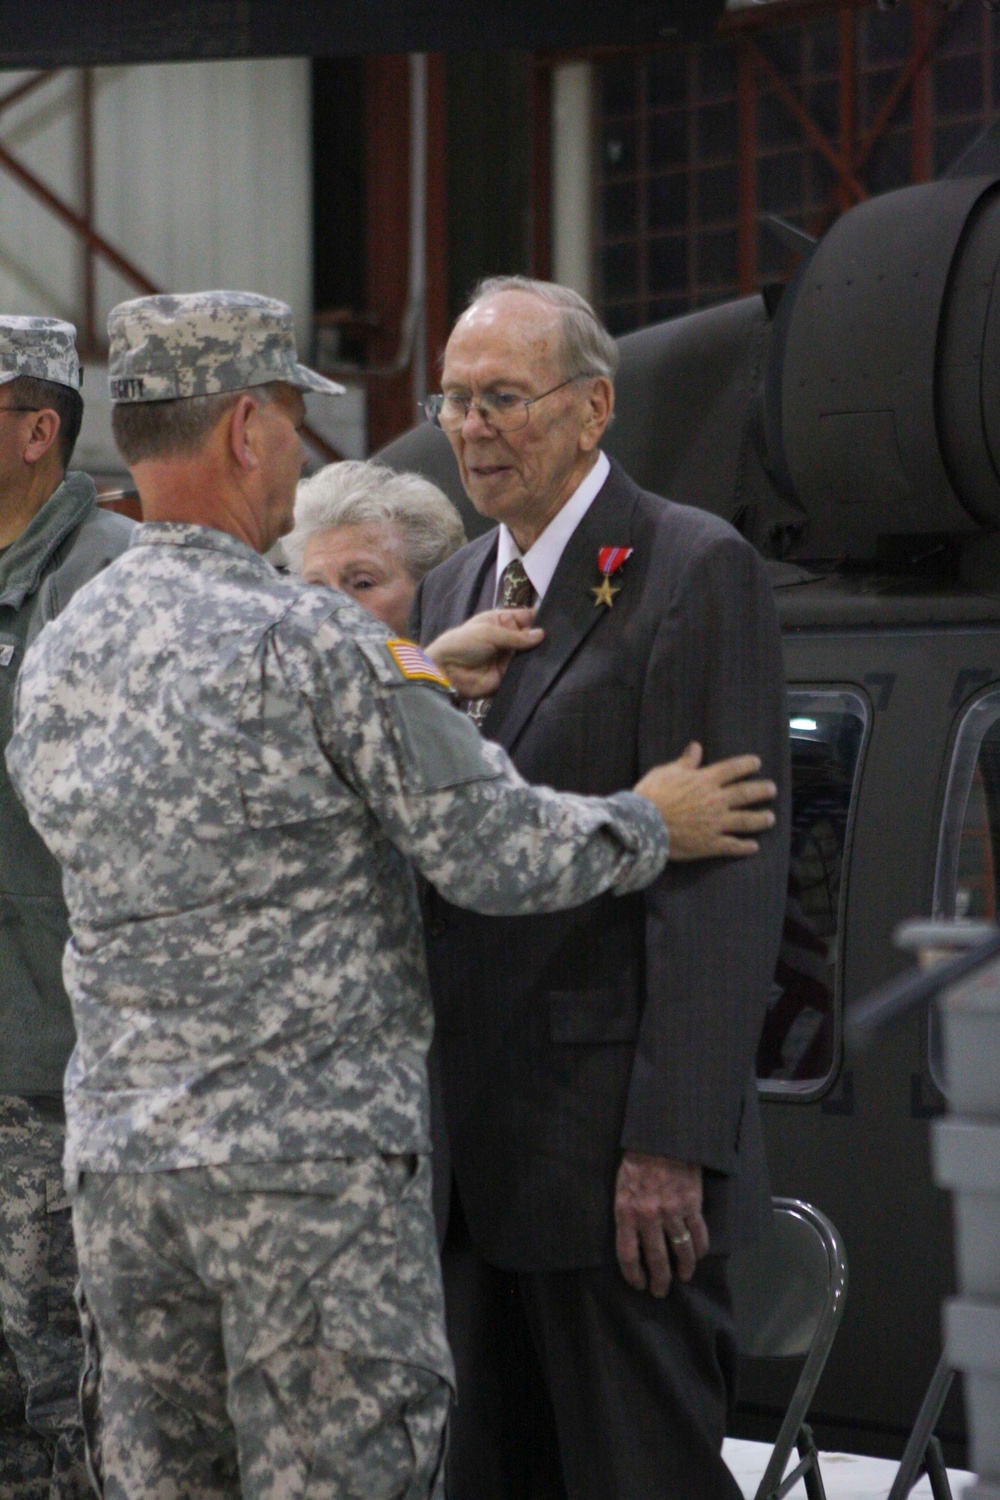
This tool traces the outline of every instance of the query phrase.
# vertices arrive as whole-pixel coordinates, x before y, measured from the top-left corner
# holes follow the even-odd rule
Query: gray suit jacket
[[[787,718],[779,635],[768,581],[756,552],[723,520],[640,491],[616,465],[567,547],[537,616],[546,641],[511,663],[483,729],[504,745],[527,780],[581,793],[606,794],[631,786],[648,767],[676,756],[692,738],[702,742],[708,760],[753,749],[780,786],[779,823],[753,859],[673,864],[644,895],[601,898],[573,912],[515,919],[490,918],[463,911],[427,893],[427,950],[435,1001],[446,1120],[456,1177],[473,1240],[490,1261],[510,1268],[543,1270],[595,1265],[614,1257],[613,1189],[623,1148],[700,1162],[706,1175],[706,1214],[715,1248],[727,1249],[734,1221],[747,1227],[765,1211],[767,1189],[752,1064],[777,955],[785,898],[789,828]],[[427,576],[418,592],[413,623],[424,643],[476,610],[495,559],[496,531],[476,540]],[[605,546],[632,547],[612,609],[594,605],[598,551]]]

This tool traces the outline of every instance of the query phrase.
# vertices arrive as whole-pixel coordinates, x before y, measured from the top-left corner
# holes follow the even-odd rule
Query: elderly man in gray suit
[[[527,780],[581,793],[609,794],[698,740],[707,760],[754,750],[779,786],[778,824],[752,857],[672,867],[643,895],[599,898],[580,910],[513,921],[460,911],[430,892],[426,925],[454,1190],[443,1262],[459,1394],[453,1425],[448,1494],[458,1500],[727,1500],[740,1494],[720,1455],[737,1365],[725,1259],[734,1239],[766,1211],[767,1189],[752,1064],[777,953],[784,904],[788,837],[787,723],[779,636],[768,583],[756,552],[722,520],[640,490],[599,448],[613,411],[616,346],[587,303],[571,290],[520,277],[483,282],[446,345],[441,394],[427,402],[428,415],[448,434],[471,502],[499,525],[431,572],[418,590],[412,622],[422,641],[495,604],[535,605],[544,643],[512,660],[495,697],[469,705],[485,734],[503,744]]]

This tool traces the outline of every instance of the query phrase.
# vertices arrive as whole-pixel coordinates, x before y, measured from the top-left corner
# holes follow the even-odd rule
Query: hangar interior
[[[537,50],[383,51],[19,70],[0,84],[0,294],[17,310],[56,313],[78,323],[86,355],[88,417],[78,459],[114,489],[122,480],[110,443],[102,363],[103,318],[114,301],[143,291],[238,283],[285,298],[294,308],[303,351],[350,388],[333,417],[310,410],[314,459],[372,453],[408,429],[435,373],[450,321],[479,276],[506,269],[553,277],[590,295],[616,334],[638,336],[650,325],[789,281],[808,242],[870,196],[940,177],[993,124],[1000,104],[1000,17],[978,0],[915,0],[885,7],[862,0],[730,0],[716,31],[694,39]],[[877,1165],[904,1186],[917,1176],[927,1197],[926,1122],[941,1106],[923,1034],[885,1043],[880,1078],[891,1064],[909,1089],[905,1102],[877,1094],[870,1069],[846,1067],[835,1022],[857,975],[880,975],[888,964],[885,933],[921,899],[887,880],[884,831],[896,810],[905,870],[920,873],[937,826],[919,826],[903,803],[938,808],[940,769],[962,748],[951,721],[995,676],[987,634],[997,602],[937,600],[934,630],[955,627],[931,673],[914,636],[925,602],[823,589],[793,567],[779,599],[791,644],[793,738],[804,796],[791,949],[823,1023],[788,1060],[789,1027],[776,1011],[759,1064],[788,1138],[778,1165],[798,1183],[825,1172],[833,1216],[858,1247],[844,1349],[819,1406],[824,1443],[897,1453],[932,1368],[933,1322],[902,1347],[910,1311],[896,1307],[881,1327],[862,1314],[882,1296],[896,1227],[880,1215],[863,1245],[846,1158],[875,1183]],[[988,734],[975,741],[957,812],[954,868],[935,906],[993,918],[997,905],[995,700]],[[950,1230],[939,1207],[921,1230],[921,1262],[892,1273],[898,1301],[950,1277]],[[773,1418],[773,1394],[748,1388],[742,1435],[762,1434]],[[957,1398],[943,1424],[949,1458],[964,1456]],[[848,871],[868,909],[848,912]],[[791,1116],[811,1108],[812,1134]],[[618,439],[631,432],[624,398]],[[834,650],[834,626],[849,640],[844,652]],[[891,1392],[879,1368],[893,1360]]]
[[[775,213],[814,236],[865,196],[939,175],[995,117],[1000,90],[1000,17],[974,0],[957,5],[915,0],[886,9],[858,0],[730,0],[714,36],[642,47],[246,59],[22,71],[4,74],[0,106],[0,293],[6,304],[75,320],[92,370],[85,387],[90,410],[79,458],[98,473],[115,473],[100,366],[105,313],[122,296],[224,282],[257,287],[292,303],[301,342],[323,367],[338,367],[351,389],[334,416],[313,411],[316,458],[371,452],[411,425],[419,398],[430,388],[449,322],[479,276],[503,269],[555,277],[590,295],[618,334],[788,278],[797,255],[767,222]]]

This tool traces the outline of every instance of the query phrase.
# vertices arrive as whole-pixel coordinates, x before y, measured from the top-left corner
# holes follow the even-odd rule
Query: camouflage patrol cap
[[[113,403],[138,403],[217,394],[282,381],[302,391],[341,395],[344,388],[298,363],[291,309],[283,302],[243,291],[217,290],[180,295],[162,294],[126,301],[113,308],[108,318],[110,395]]]
[[[0,384],[6,384],[20,377],[29,377],[64,385],[78,391],[82,381],[82,373],[75,346],[76,330],[72,324],[55,318],[39,316],[0,315]]]

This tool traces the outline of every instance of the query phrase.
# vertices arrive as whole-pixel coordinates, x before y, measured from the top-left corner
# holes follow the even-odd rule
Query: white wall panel
[[[0,309],[14,312],[74,317],[82,295],[82,257],[75,239],[24,188],[5,173],[0,173]],[[80,96],[79,74],[65,72],[0,116],[0,138],[23,164],[46,181],[57,194],[78,206],[80,173],[78,137],[75,128]],[[18,73],[0,73],[0,93],[5,93],[30,75]]]
[[[594,69],[593,64],[576,62],[555,67],[553,73],[552,126],[552,245],[553,279],[574,289],[589,300],[592,295],[593,172],[592,155]]]
[[[311,309],[311,185],[309,64],[303,59],[169,65],[96,71],[97,215],[102,231],[157,283],[174,291],[226,286],[256,290],[291,303],[302,339],[307,334]],[[114,271],[102,268],[98,282],[101,313],[131,291]]]
[[[309,65],[304,59],[182,64],[94,70],[95,226],[157,284],[175,291],[230,285],[260,291],[289,301],[295,312],[301,341],[306,342],[311,310],[311,187]],[[0,308],[82,318],[82,255],[75,237],[5,174],[0,172]],[[67,72],[54,79],[0,117],[0,139],[61,196],[80,207],[79,74]],[[136,292],[123,277],[98,262],[97,286],[99,327],[113,303]],[[26,75],[0,73],[0,94]]]
[[[307,356],[311,329],[312,273],[310,67],[306,59],[198,63],[98,69],[93,72],[95,228],[156,284],[167,290],[186,291],[216,287],[243,288],[282,298],[294,309],[300,349]],[[62,316],[83,325],[83,255],[80,241],[4,172],[0,170],[0,310]],[[65,71],[0,116],[0,140],[69,204],[82,212],[81,74]],[[122,467],[113,446],[104,367],[87,370],[84,386],[86,413],[75,462],[101,475],[120,474]],[[342,452],[361,457],[366,451],[364,392],[357,388],[342,402],[310,404],[310,419]],[[110,306],[138,292],[123,276],[96,260],[97,326],[101,339]],[[30,75],[0,73],[0,96]]]

